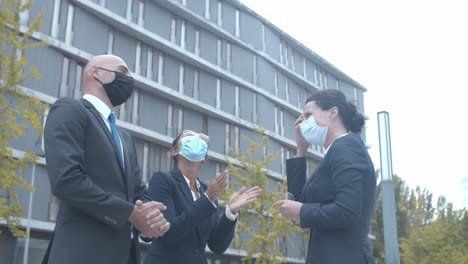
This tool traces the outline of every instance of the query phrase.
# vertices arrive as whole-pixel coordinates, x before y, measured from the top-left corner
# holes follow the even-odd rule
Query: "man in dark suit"
[[[166,208],[162,203],[151,201],[141,177],[135,147],[130,137],[125,131],[117,129],[112,108],[121,104],[130,98],[133,90],[133,78],[129,76],[127,64],[120,58],[112,55],[101,55],[91,58],[84,70],[82,84],[83,97],[80,101],[69,98],[59,98],[51,108],[46,123],[44,133],[47,167],[52,193],[61,201],[54,234],[43,262],[54,264],[110,263],[131,264],[140,263],[138,241],[139,232],[148,237],[160,237],[171,227],[160,212]]]

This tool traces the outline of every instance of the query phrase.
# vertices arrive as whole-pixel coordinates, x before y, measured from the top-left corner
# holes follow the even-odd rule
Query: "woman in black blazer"
[[[220,194],[227,186],[228,171],[224,171],[216,176],[214,180],[208,185],[198,180],[201,166],[206,159],[207,149],[209,139],[206,135],[187,130],[174,139],[170,153],[175,162],[175,168],[170,172],[158,172],[153,175],[148,186],[148,192],[150,196],[165,204],[167,208],[164,212],[164,216],[170,224],[170,229],[164,236],[153,240],[148,254],[143,263],[148,264],[176,264],[207,263],[205,252],[206,244],[214,254],[222,254],[228,247],[232,240],[239,210],[243,207],[256,201],[262,190],[258,187],[247,189],[245,187],[231,196],[225,209],[222,213],[218,213],[218,203],[217,199]]]
[[[292,200],[285,200],[279,201],[272,206],[280,208],[282,214],[289,219],[299,221],[301,227],[311,229],[306,264],[373,264],[368,234],[370,230],[371,217],[375,203],[376,179],[373,164],[364,143],[358,134],[364,125],[365,119],[357,110],[356,106],[346,101],[344,94],[337,90],[324,90],[316,93],[307,99],[303,112],[295,122],[297,150],[295,158],[287,160],[287,171],[288,191]],[[327,152],[309,179],[306,179],[307,162],[305,157],[310,144],[324,146]]]

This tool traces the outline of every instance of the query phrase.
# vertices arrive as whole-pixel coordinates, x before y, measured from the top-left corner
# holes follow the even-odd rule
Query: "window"
[[[280,63],[282,64],[284,63],[283,50],[283,42],[281,41],[279,45],[280,59]]]
[[[132,110],[131,123],[134,124],[138,125],[139,123],[139,114],[140,96],[140,89],[134,89],[133,95]]]
[[[201,31],[197,30],[195,32],[195,46],[194,51],[195,49],[195,55],[200,56],[200,32]]]
[[[149,170],[148,166],[149,152],[149,144],[148,142],[144,142],[143,151],[142,170],[142,179],[144,183],[148,183],[149,181]]]
[[[280,158],[281,162],[281,172],[282,174],[286,174],[286,159],[290,158],[288,157],[289,152],[284,149],[286,148],[282,147],[281,150]],[[287,152],[286,154],[285,156],[285,152]]]
[[[279,129],[278,114],[278,107],[275,107],[274,116],[275,121],[274,125],[275,133],[279,134],[277,133],[279,133]]]
[[[291,67],[294,72],[295,70],[295,61],[294,56],[294,52],[292,49],[291,53],[292,57],[291,55]]]
[[[233,154],[231,152],[231,150],[233,150],[237,152],[239,151],[239,141],[240,143],[239,136],[239,127],[228,123],[226,123],[225,126],[225,143],[224,154],[227,155]]]
[[[284,126],[284,113],[281,109],[280,114],[280,135],[283,136],[284,136],[284,131],[285,133]]]
[[[184,80],[185,68],[183,63],[181,63],[179,69],[179,75],[178,90],[180,93],[184,93],[184,87],[185,85]]]
[[[174,17],[172,17],[171,24],[171,31],[170,40],[171,42],[176,43],[176,29],[177,19]]]
[[[138,15],[138,19],[137,24],[143,27],[144,25],[144,8],[145,10],[144,1],[142,0],[140,0],[139,4]]]
[[[76,67],[76,75],[74,89],[73,93],[73,97],[76,99],[78,99],[82,97],[81,88],[82,75],[84,67],[85,67],[84,64],[77,64]]]
[[[217,16],[218,14],[217,19],[217,25],[220,27],[222,27],[222,2],[219,0],[218,0],[218,4],[217,5],[218,9]]]
[[[159,53],[159,57],[158,74],[158,83],[163,84],[164,82],[164,55],[161,53]]]
[[[218,39],[217,42],[217,57],[216,62],[217,66],[221,67],[222,65],[222,43],[221,39]]]
[[[278,74],[277,70],[275,70],[274,77],[274,84],[275,96],[278,96]]]
[[[235,15],[235,35],[236,37],[240,37],[240,11],[237,9],[236,8]]]
[[[109,32],[108,38],[107,53],[109,54],[113,54],[114,42],[114,30],[111,28]]]
[[[221,80],[218,78],[217,77],[216,84],[216,107],[217,109],[221,109],[222,100],[221,99]]]
[[[198,70],[195,70],[194,73],[194,86],[193,90],[194,88],[193,95],[194,99],[199,100],[199,74]]]
[[[135,63],[135,72],[137,75],[141,75],[141,64],[140,66],[141,60],[141,50],[142,50],[141,46],[141,42],[139,41],[138,41],[136,46]]]
[[[224,153],[225,155],[229,155],[230,151],[230,125],[231,124],[227,123],[225,125],[225,149]]]
[[[60,10],[60,6],[61,0],[55,0],[54,3],[53,13],[53,17],[51,27],[52,25],[51,32],[51,37],[56,38],[60,37],[59,36],[59,32],[60,26],[59,22]]]
[[[265,24],[262,23],[262,51],[266,52],[266,29]]]
[[[174,137],[178,135],[183,129],[183,108],[180,106],[173,104],[169,104],[168,107],[168,114],[167,131],[167,135],[171,137]]]
[[[303,59],[303,75],[306,80],[308,78],[307,73],[307,64],[305,56]]]
[[[70,4],[69,5],[67,19],[66,30],[65,39],[65,43],[71,45],[73,40],[73,36],[74,20],[74,5]]]
[[[235,86],[235,115],[236,117],[240,117],[240,102],[239,87],[237,86]]]
[[[131,3],[135,0],[127,0],[126,16],[126,18],[128,21],[132,21],[132,9],[133,3]]]
[[[210,0],[205,0],[205,10],[204,15],[207,20],[211,19],[210,18]]]
[[[151,80],[153,79],[153,70],[152,72],[153,66],[153,51],[150,47],[148,50],[147,60],[146,75],[145,74],[146,78],[147,78]]]
[[[63,60],[61,78],[59,92],[58,98],[59,97],[61,97],[68,96],[68,88],[69,90],[68,84],[70,60],[69,58],[64,56]]]
[[[181,22],[181,32],[180,41],[180,45],[182,49],[186,49],[186,23],[183,19]]]
[[[49,205],[49,209],[48,220],[54,222],[56,221],[58,213],[59,207],[59,202],[58,198],[52,195],[50,196]]]
[[[252,114],[253,123],[257,123],[258,122],[257,117],[258,117],[257,114],[257,94],[255,93],[253,93],[253,99],[252,97],[253,103],[252,101],[253,105],[253,109]]]
[[[231,45],[232,44],[228,43],[226,45],[226,70],[230,72],[231,72],[232,68],[232,57],[231,53],[232,53],[231,49]]]
[[[258,73],[257,60],[257,56],[255,56],[257,55],[253,56],[253,71],[252,75],[253,73],[252,79],[253,77],[253,84],[256,85],[258,84]]]

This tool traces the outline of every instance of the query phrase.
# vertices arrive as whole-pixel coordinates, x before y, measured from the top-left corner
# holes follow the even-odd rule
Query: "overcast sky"
[[[410,187],[424,186],[437,196],[443,195],[458,208],[463,207],[463,195],[461,187],[461,179],[468,176],[468,117],[468,73],[468,9],[466,1],[398,0],[387,1],[341,0],[240,0],[247,6],[302,43],[368,89],[365,95],[365,112],[370,118],[367,123],[367,142],[372,146],[370,152],[376,168],[380,167],[377,131],[377,112],[384,110],[390,112],[393,158],[393,172],[405,180]]]

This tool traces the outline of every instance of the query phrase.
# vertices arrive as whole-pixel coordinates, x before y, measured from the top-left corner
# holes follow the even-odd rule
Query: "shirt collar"
[[[349,134],[350,133],[347,133],[343,134],[339,136],[326,148],[324,153],[326,154],[330,148],[333,143],[339,138],[343,137]]]
[[[190,181],[184,174],[183,176],[187,183],[190,189],[191,189],[190,186]],[[199,191],[200,189],[200,183],[197,178],[196,182],[196,186]]]
[[[83,99],[85,99],[91,103],[102,116],[106,119],[108,119],[109,116],[112,111],[111,110],[104,102],[97,97],[93,95],[89,94],[84,94],[83,97]]]

